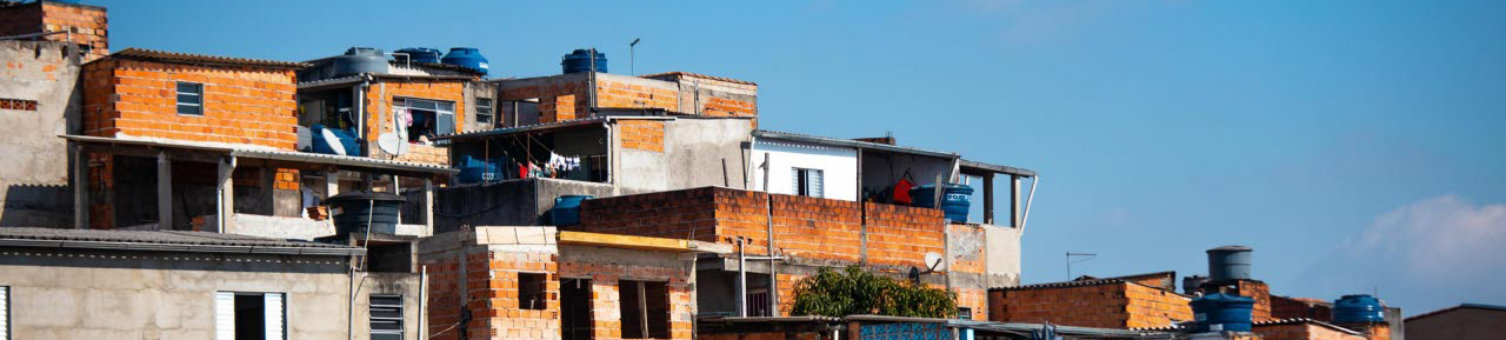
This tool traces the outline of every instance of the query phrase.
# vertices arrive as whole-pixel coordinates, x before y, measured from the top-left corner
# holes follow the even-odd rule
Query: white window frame
[[[204,116],[204,97],[203,95],[205,87],[202,83],[179,81],[174,83],[175,97],[174,95],[175,104],[175,112],[180,115],[191,116]],[[192,96],[199,98],[197,103],[185,103],[179,100],[179,96],[185,95]],[[181,88],[185,85],[190,85],[196,88],[197,92],[183,92]],[[195,113],[182,113],[181,108],[186,106],[195,108]]]
[[[372,294],[368,296],[368,331],[369,335],[384,334],[393,334],[397,335],[401,338],[406,335],[406,327],[404,317],[407,308],[403,304],[403,296],[398,294]],[[385,308],[396,308],[399,316],[395,318],[389,317],[378,317],[371,311],[379,306],[373,303],[372,298],[394,298],[398,301],[398,305],[379,305]],[[393,321],[397,321],[399,328],[397,331],[384,330],[379,331],[371,324],[378,320]]]
[[[457,125],[455,119],[455,102],[451,101],[406,97],[395,97],[393,101],[402,100],[402,105],[393,105],[394,109],[417,109],[431,111],[435,112],[435,135],[438,136],[457,133]],[[444,117],[448,117],[449,129],[442,129],[440,122],[446,121]],[[408,136],[402,136],[405,141]]]
[[[825,174],[823,169],[808,168],[792,167],[792,190],[795,195],[818,198],[824,198]],[[815,174],[816,181],[811,181],[811,174]],[[803,179],[806,185],[800,185]]]
[[[11,326],[12,324],[10,315],[11,305],[10,286],[0,286],[0,339],[8,340],[12,338]]]
[[[483,125],[488,128],[496,125],[495,99],[489,98],[476,98],[475,113],[476,121],[478,125]],[[482,121],[483,112],[485,112],[486,120]]]
[[[235,340],[235,310],[234,301],[236,296],[261,296],[263,300],[263,306],[264,328],[274,323],[278,324],[277,332],[265,332],[266,339],[273,340],[285,340],[289,339],[287,311],[287,294],[279,292],[252,292],[218,291],[214,295],[215,306],[214,311],[214,332],[216,340]],[[225,314],[228,302],[228,313]]]

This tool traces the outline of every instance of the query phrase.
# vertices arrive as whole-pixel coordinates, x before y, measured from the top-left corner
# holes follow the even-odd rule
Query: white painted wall
[[[823,171],[824,198],[852,201],[857,201],[857,150],[852,148],[836,147],[762,138],[757,138],[753,144],[753,149],[749,157],[750,190],[763,191],[764,170],[761,166],[767,154],[770,159],[768,192],[793,195],[797,192],[793,186],[792,172],[794,168],[819,169]]]

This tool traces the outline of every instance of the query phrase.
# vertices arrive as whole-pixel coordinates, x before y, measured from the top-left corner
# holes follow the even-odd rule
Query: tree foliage
[[[816,275],[797,281],[794,292],[795,298],[792,313],[796,315],[818,315],[839,317],[858,314],[875,314],[897,316],[942,318],[954,316],[957,310],[955,293],[928,287],[920,283],[898,280],[873,274],[856,267],[849,267],[840,271],[823,269]]]

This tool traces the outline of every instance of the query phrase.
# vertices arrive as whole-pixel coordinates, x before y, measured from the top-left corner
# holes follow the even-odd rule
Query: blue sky
[[[493,76],[535,76],[557,73],[559,57],[573,48],[594,46],[609,54],[612,73],[628,73],[627,43],[638,37],[637,73],[681,70],[758,81],[762,127],[841,137],[877,136],[891,130],[902,144],[961,152],[973,159],[1039,170],[1043,177],[1024,245],[1024,282],[1064,280],[1063,252],[1094,252],[1100,257],[1074,266],[1074,273],[1100,276],[1169,270],[1185,275],[1206,273],[1204,249],[1229,243],[1255,247],[1255,275],[1271,284],[1275,294],[1333,299],[1344,293],[1379,291],[1382,298],[1415,314],[1461,302],[1506,303],[1506,197],[1506,19],[1506,1],[1177,1],[743,2],[589,2],[576,4],[445,1],[421,5],[408,1],[171,1],[85,1],[110,7],[112,49],[131,47],[297,61],[336,54],[356,45],[386,48],[474,46],[490,58]]]

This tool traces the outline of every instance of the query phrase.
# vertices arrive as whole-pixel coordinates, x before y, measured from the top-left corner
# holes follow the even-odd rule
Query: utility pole
[[[635,46],[640,42],[641,38],[635,38],[630,44],[630,75],[636,76],[635,65]]]

